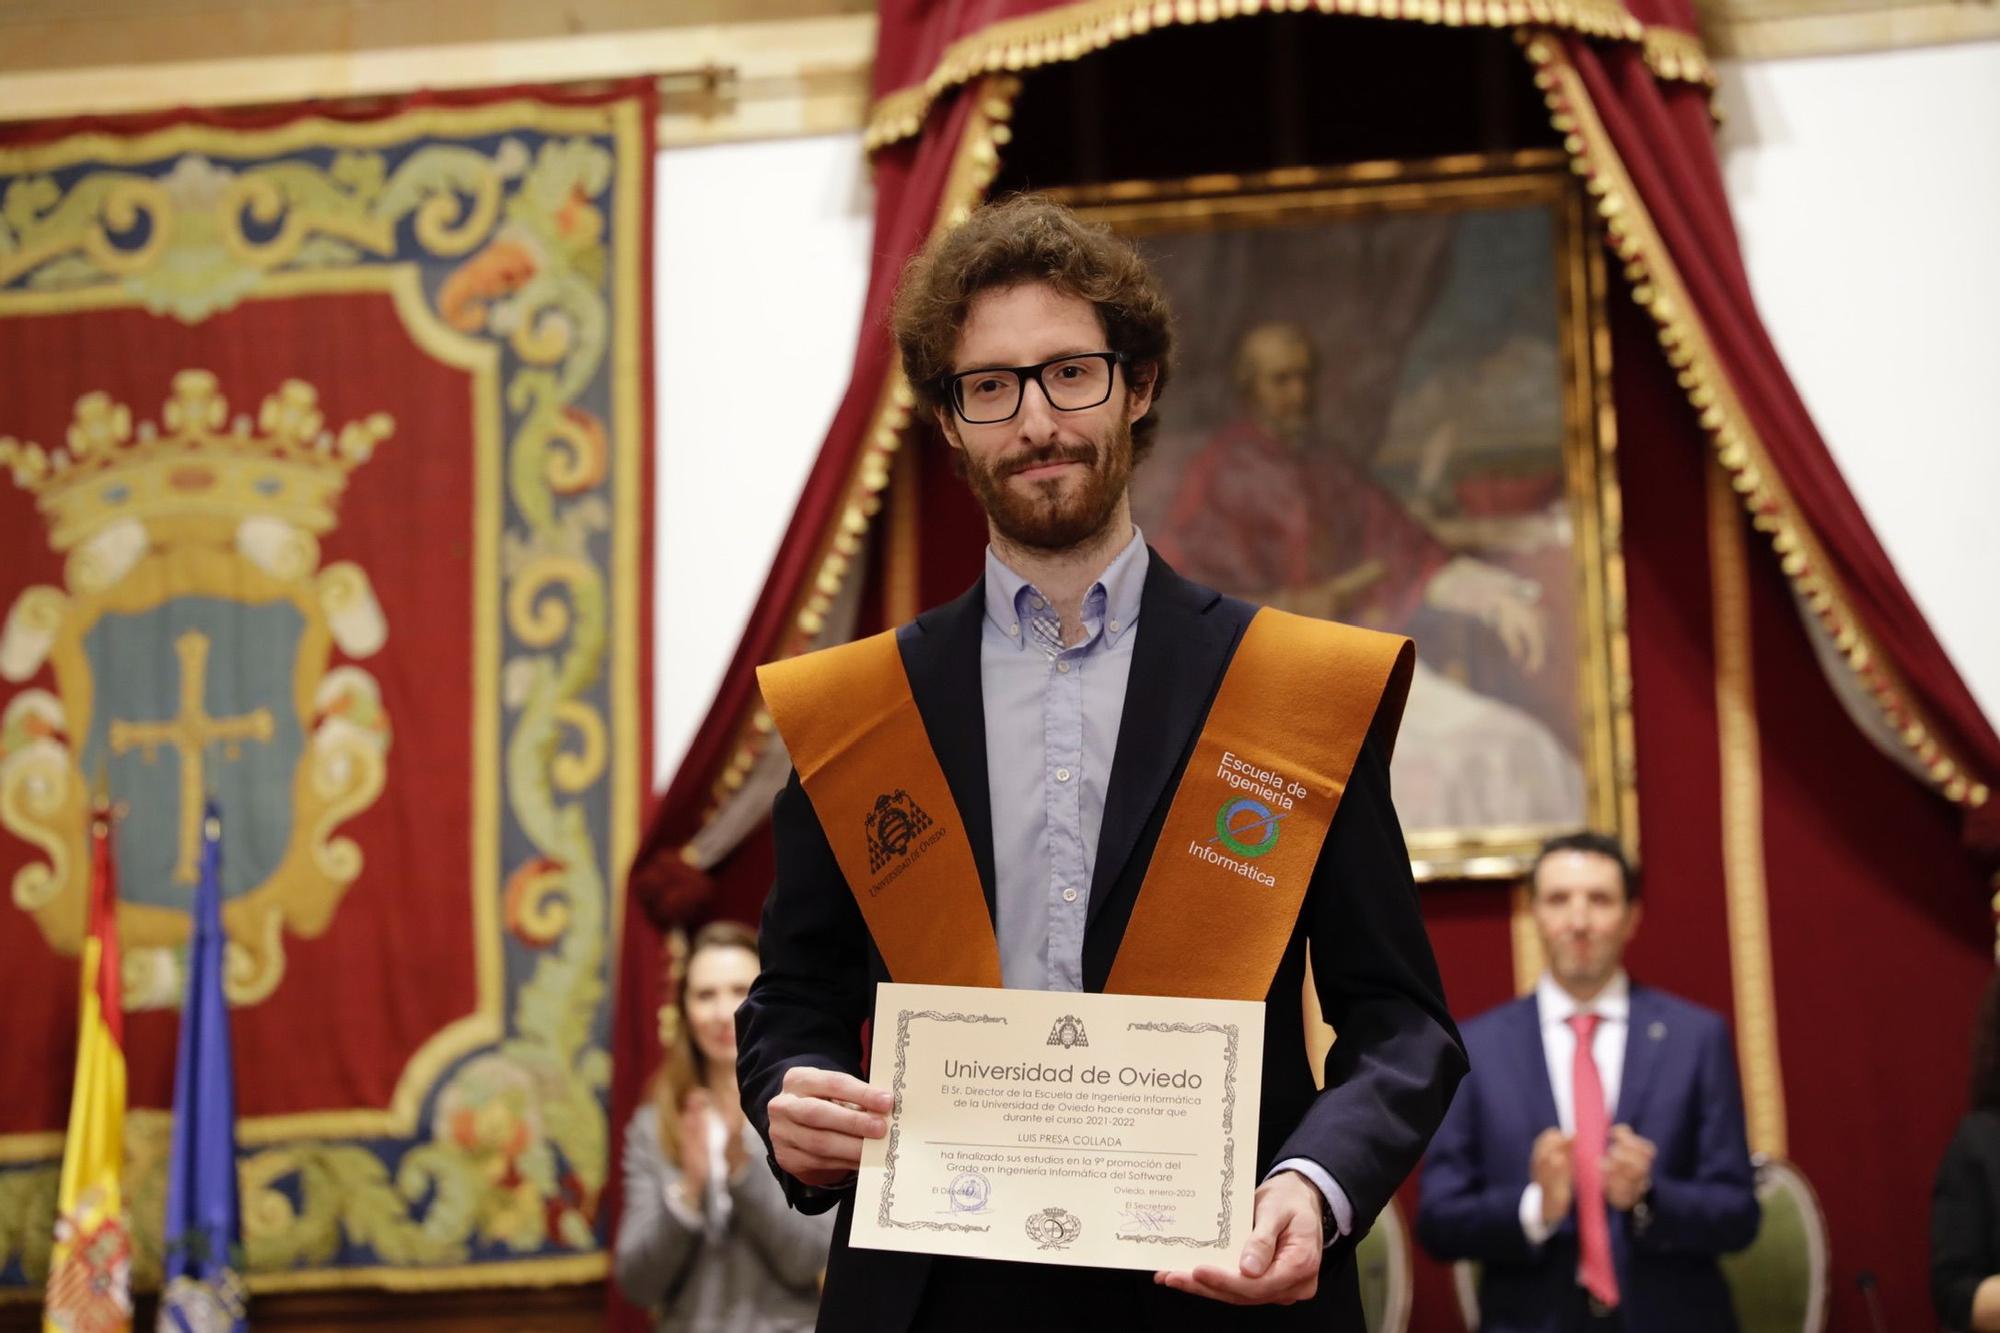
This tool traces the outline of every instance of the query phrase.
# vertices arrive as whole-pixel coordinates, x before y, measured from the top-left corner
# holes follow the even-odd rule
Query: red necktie
[[[1602,1163],[1608,1149],[1608,1117],[1602,1082],[1592,1051],[1592,1041],[1601,1016],[1581,1012],[1567,1019],[1576,1036],[1572,1086],[1574,1103],[1573,1171],[1576,1214],[1580,1256],[1578,1282],[1608,1308],[1617,1306],[1619,1295],[1611,1252]]]

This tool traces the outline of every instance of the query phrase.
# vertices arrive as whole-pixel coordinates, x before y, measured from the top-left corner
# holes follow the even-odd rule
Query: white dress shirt
[[[1568,1020],[1577,1013],[1595,1013],[1600,1019],[1593,1036],[1591,1054],[1597,1067],[1605,1098],[1608,1124],[1615,1124],[1630,1020],[1630,988],[1628,976],[1621,968],[1590,1003],[1582,1006],[1545,971],[1536,986],[1536,1000],[1545,1062],[1561,1129],[1566,1136],[1575,1133],[1574,1061],[1576,1054],[1576,1035]],[[1543,1191],[1532,1179],[1525,1189],[1520,1204],[1520,1221],[1529,1243],[1540,1246],[1557,1228],[1542,1217]]]
[[[981,666],[995,873],[995,925],[1004,987],[1081,992],[1083,943],[1098,842],[1137,636],[1142,592],[1151,556],[1136,528],[1130,541],[1083,597],[1078,641],[1066,646],[1058,614],[1042,592],[988,549],[984,585],[986,613],[982,627]]]

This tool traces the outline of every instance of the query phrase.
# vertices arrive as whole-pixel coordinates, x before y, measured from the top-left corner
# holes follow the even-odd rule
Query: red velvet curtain
[[[1855,500],[1777,355],[1758,315],[1728,207],[1705,98],[1689,85],[1660,82],[1633,47],[1595,44],[1568,34],[1553,34],[1576,72],[1605,135],[1623,164],[1752,431],[1813,541],[1793,562],[1821,560],[1872,651],[1861,676],[1914,706],[1897,721],[1903,732],[1920,716],[1935,750],[1916,739],[1909,742],[1942,789],[1967,807],[1967,840],[1984,851],[2000,851],[2000,805],[1969,796],[1971,789],[2000,777],[2000,741],[1904,586]],[[1630,8],[1647,23],[1692,29],[1692,13],[1683,0],[1631,0]],[[1956,759],[1951,770],[1939,766],[1946,756]]]

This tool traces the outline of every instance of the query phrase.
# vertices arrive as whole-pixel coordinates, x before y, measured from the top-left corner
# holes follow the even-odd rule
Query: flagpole
[[[243,1274],[236,1147],[233,1055],[223,970],[226,941],[221,922],[222,819],[212,797],[204,809],[201,872],[195,899],[177,1060],[166,1219],[166,1262],[157,1333],[203,1333],[246,1329],[248,1293]]]

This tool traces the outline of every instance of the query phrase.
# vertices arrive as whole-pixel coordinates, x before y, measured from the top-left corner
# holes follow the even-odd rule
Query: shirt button
[[[1058,767],[1055,772],[1055,776],[1058,782],[1068,782],[1071,777],[1071,771],[1066,767]]]
[[[1063,890],[1062,897],[1066,903],[1074,903],[1078,896],[1077,891],[1073,888],[1067,888]]]
[[[1056,662],[1056,671],[1061,674],[1068,674],[1070,667],[1069,662]]]
[[[1037,597],[1032,600],[1032,605],[1035,610],[1041,610],[1046,609],[1047,603],[1042,597]]]
[[[1020,632],[1020,625],[1017,623],[1009,626],[1006,632],[1009,636],[1018,636]]]
[[[1114,619],[1108,623],[1109,632],[1116,633],[1120,630],[1121,626],[1119,621]]]

